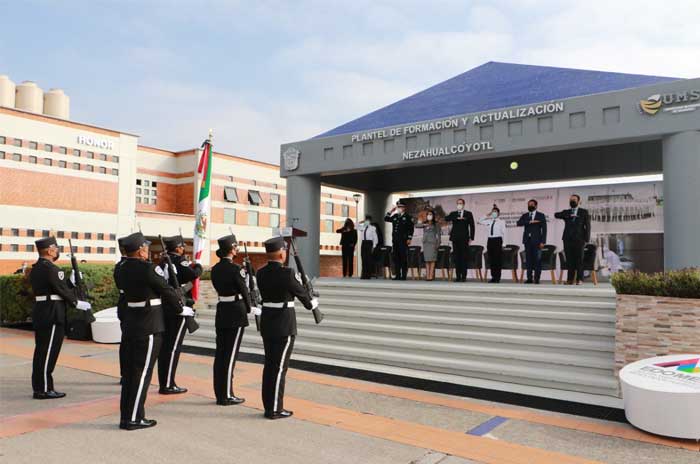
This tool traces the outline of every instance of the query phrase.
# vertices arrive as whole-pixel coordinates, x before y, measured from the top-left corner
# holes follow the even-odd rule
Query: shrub
[[[28,279],[21,275],[2,275],[0,279],[0,323],[7,324],[25,322],[30,319],[34,296]],[[80,268],[87,286],[94,312],[111,307],[116,306],[119,294],[112,277],[114,265],[108,264],[81,264]],[[72,267],[63,265],[60,267],[69,275]]]
[[[612,277],[612,284],[618,294],[641,295],[700,299],[700,268],[692,268],[675,271],[671,271],[660,273],[648,274],[637,272],[623,272],[615,273]]]

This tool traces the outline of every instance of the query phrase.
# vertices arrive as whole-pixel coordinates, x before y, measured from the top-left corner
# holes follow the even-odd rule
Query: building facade
[[[75,122],[45,114],[0,105],[0,273],[12,273],[26,261],[29,265],[37,258],[33,243],[38,237],[55,234],[63,252],[61,260],[68,260],[68,238],[72,241],[77,257],[91,263],[116,261],[119,255],[116,238],[140,229],[148,236],[183,234],[187,240],[193,236],[195,203],[198,190],[197,164],[201,150],[193,149],[177,152],[139,145],[137,135]],[[214,151],[211,223],[210,227],[211,253],[204,257],[204,266],[215,263],[216,239],[232,230],[240,241],[245,241],[256,262],[262,261],[262,242],[271,236],[276,227],[291,225],[305,230],[305,225],[291,220],[286,215],[286,181],[279,176],[279,166]],[[319,250],[325,275],[336,275],[341,272],[339,236],[335,231],[347,217],[356,218],[356,204],[350,191],[324,187],[319,205],[322,230]]]

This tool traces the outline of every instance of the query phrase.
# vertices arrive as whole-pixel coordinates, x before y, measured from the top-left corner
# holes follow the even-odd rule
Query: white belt
[[[282,309],[284,308],[286,304],[287,308],[293,308],[294,306],[294,300],[288,302],[287,303],[281,302],[264,302],[262,305],[263,308],[269,308]]]
[[[122,294],[124,294],[124,291],[121,289],[119,289],[119,293]]]
[[[230,296],[219,296],[218,299],[219,302],[233,302],[238,301],[243,299],[240,295],[232,295]]]
[[[50,300],[57,301],[63,301],[63,299],[60,295],[52,294],[50,295],[36,296],[34,300],[38,302]]]
[[[130,302],[128,302],[127,305],[129,307],[145,307],[147,303],[150,303],[150,306],[156,306],[161,305],[161,299],[152,299],[148,301]]]

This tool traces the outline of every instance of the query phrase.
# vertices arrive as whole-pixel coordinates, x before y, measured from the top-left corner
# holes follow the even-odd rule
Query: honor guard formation
[[[176,385],[176,373],[181,348],[186,332],[197,330],[192,295],[193,282],[202,275],[202,265],[185,260],[185,243],[181,236],[161,238],[164,250],[159,263],[150,262],[150,243],[140,231],[118,239],[122,258],[114,267],[113,278],[119,293],[117,313],[122,333],[119,355],[121,380],[120,429],[131,430],[153,427],[157,421],[146,417],[144,406],[156,361],[158,365],[159,393],[165,395],[185,393],[187,389]],[[285,378],[296,335],[295,298],[307,309],[314,311],[314,316],[319,322],[318,301],[298,273],[285,265],[287,258],[287,245],[282,237],[274,237],[264,242],[268,263],[254,275],[245,269],[252,269],[246,255],[246,268],[233,262],[238,253],[238,243],[234,234],[219,238],[216,254],[221,259],[211,270],[212,283],[218,295],[215,324],[216,332],[216,352],[213,369],[213,380],[217,406],[237,405],[246,401],[233,393],[234,370],[245,328],[249,325],[248,314],[252,312],[258,317],[265,350],[262,390],[265,418],[276,419],[290,417],[292,412],[284,409]],[[69,277],[54,263],[61,253],[53,236],[35,241],[39,256],[29,275],[35,299],[32,316],[35,333],[35,346],[32,376],[33,398],[38,399],[62,398],[66,394],[54,390],[52,374],[58,358],[66,329],[66,311],[68,304],[89,314],[92,304],[77,298],[81,275],[74,270]],[[259,286],[260,302],[252,297],[258,293],[255,286]]]

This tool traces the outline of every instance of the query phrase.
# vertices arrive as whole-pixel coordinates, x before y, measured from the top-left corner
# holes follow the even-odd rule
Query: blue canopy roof
[[[680,78],[639,75],[495,62],[489,62],[484,64],[413,95],[344,124],[318,136],[323,137],[369,130],[391,126],[515,106],[535,104],[541,102],[632,88],[676,80]]]

